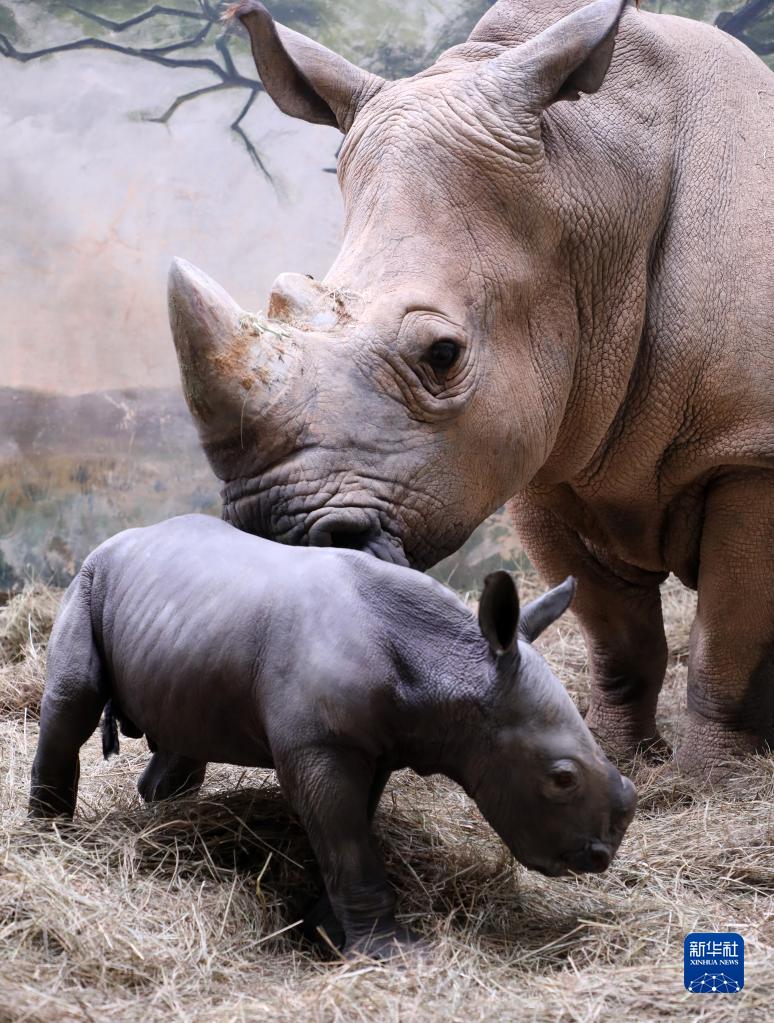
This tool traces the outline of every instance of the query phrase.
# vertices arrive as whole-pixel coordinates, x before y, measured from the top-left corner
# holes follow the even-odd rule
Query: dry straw
[[[404,920],[427,935],[429,949],[422,958],[385,968],[363,961],[344,965],[306,946],[295,923],[318,881],[305,837],[278,792],[271,772],[212,768],[201,799],[147,808],[140,806],[133,785],[148,755],[141,741],[126,740],[120,757],[104,764],[95,739],[83,750],[80,809],[73,827],[38,831],[25,820],[25,800],[34,749],[45,641],[58,594],[36,586],[0,612],[0,1021],[139,1023],[159,1016],[170,1021],[380,1021],[592,1023],[671,1020],[755,1023],[770,1019],[774,981],[774,759],[761,758],[738,769],[719,789],[688,781],[671,766],[634,765],[642,805],[614,866],[603,876],[548,880],[517,867],[460,791],[445,780],[396,776],[375,822]],[[682,937],[693,929],[740,931],[747,941],[747,987],[734,996],[691,996],[681,987]],[[672,582],[665,588],[665,610],[673,654],[664,695],[662,728],[673,738],[684,702],[684,664],[693,600]],[[582,705],[586,687],[584,650],[570,618],[541,640],[543,649]]]
[[[37,713],[45,675],[45,650],[48,638],[62,594],[42,584],[30,584],[0,609],[0,715],[26,711]]]

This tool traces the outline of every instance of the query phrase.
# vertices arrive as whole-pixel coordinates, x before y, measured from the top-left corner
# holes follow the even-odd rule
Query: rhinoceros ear
[[[238,18],[247,29],[257,70],[265,89],[280,109],[291,116],[315,123],[339,127],[342,132],[347,132],[361,107],[377,94],[385,84],[384,80],[357,67],[327,48],[292,30],[276,24],[267,9],[257,0],[242,0],[227,9],[223,18]]]
[[[527,642],[531,643],[537,638],[567,610],[576,592],[576,581],[574,577],[570,576],[562,583],[527,605],[523,610],[519,623],[518,633],[520,638]]]
[[[533,38],[490,61],[486,72],[501,83],[506,94],[516,91],[519,104],[523,103],[537,115],[555,101],[565,99],[578,99],[581,93],[595,93],[601,87],[611,61],[620,19],[628,0],[597,0],[570,14]]]
[[[515,583],[509,572],[498,571],[486,576],[479,604],[478,614],[479,626],[484,637],[487,641],[493,654],[498,656],[511,650],[516,642],[519,619],[519,600]]]

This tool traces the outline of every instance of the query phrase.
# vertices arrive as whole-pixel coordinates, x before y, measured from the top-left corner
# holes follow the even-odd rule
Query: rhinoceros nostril
[[[597,841],[593,841],[582,849],[564,857],[565,862],[574,871],[600,873],[607,869],[612,859],[612,852],[607,845]]]
[[[611,861],[611,854],[608,848],[600,843],[593,843],[586,852],[585,857],[587,869],[592,872],[602,872],[607,869]]]
[[[330,533],[330,545],[334,547],[361,550],[365,548],[373,537],[373,531],[369,530],[337,530]]]
[[[359,550],[366,548],[380,530],[378,524],[365,510],[356,509],[346,512],[330,512],[316,521],[309,530],[309,543],[313,546],[345,548]]]

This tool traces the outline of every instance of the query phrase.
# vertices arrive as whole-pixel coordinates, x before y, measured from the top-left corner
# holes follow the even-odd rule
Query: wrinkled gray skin
[[[106,754],[117,750],[114,715],[128,734],[145,734],[154,754],[138,785],[144,799],[155,800],[200,787],[208,761],[273,768],[307,831],[322,872],[330,904],[323,900],[312,915],[335,938],[342,930],[346,949],[380,956],[412,936],[395,926],[393,896],[370,836],[370,821],[391,771],[408,766],[422,774],[443,773],[460,783],[522,864],[550,875],[606,869],[634,812],[635,788],[604,757],[560,682],[529,643],[565,610],[575,590],[572,579],[526,607],[521,615],[513,579],[503,571],[488,577],[477,617],[450,591],[426,576],[353,551],[290,548],[252,537],[210,517],[191,515],[117,535],[91,553],[65,596],[51,638],[38,748],[33,766],[30,809],[35,816],[73,815],[77,794],[79,749],[96,727],[108,699],[103,736]]]
[[[659,586],[670,571],[700,593],[688,668],[688,711],[678,760],[697,773],[774,742],[774,320],[773,75],[749,49],[717,29],[693,21],[623,8],[620,0],[501,0],[484,17],[469,39],[413,78],[387,83],[288,29],[276,30],[260,3],[236,4],[267,91],[287,114],[337,126],[346,134],[338,166],[346,217],[342,250],[322,283],[285,273],[275,283],[265,320],[245,316],[219,288],[182,262],[171,271],[170,308],[186,394],[211,464],[224,483],[224,515],[241,528],[290,543],[347,545],[425,568],[456,549],[486,516],[510,498],[525,551],[552,585],[571,573],[580,580],[575,611],[587,640],[591,670],[590,726],[608,748],[624,754],[659,741],[654,713],[667,659]]]

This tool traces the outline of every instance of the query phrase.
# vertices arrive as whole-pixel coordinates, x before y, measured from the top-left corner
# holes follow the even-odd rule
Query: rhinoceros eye
[[[568,792],[574,788],[578,782],[578,770],[571,760],[564,760],[556,763],[552,768],[550,772],[550,779],[552,787],[559,792]]]
[[[563,770],[555,772],[552,777],[553,781],[557,788],[563,789],[567,789],[571,787],[575,784],[575,779],[574,772]]]
[[[444,339],[434,342],[429,349],[425,359],[434,370],[445,371],[451,368],[459,356],[460,346],[456,341]]]

